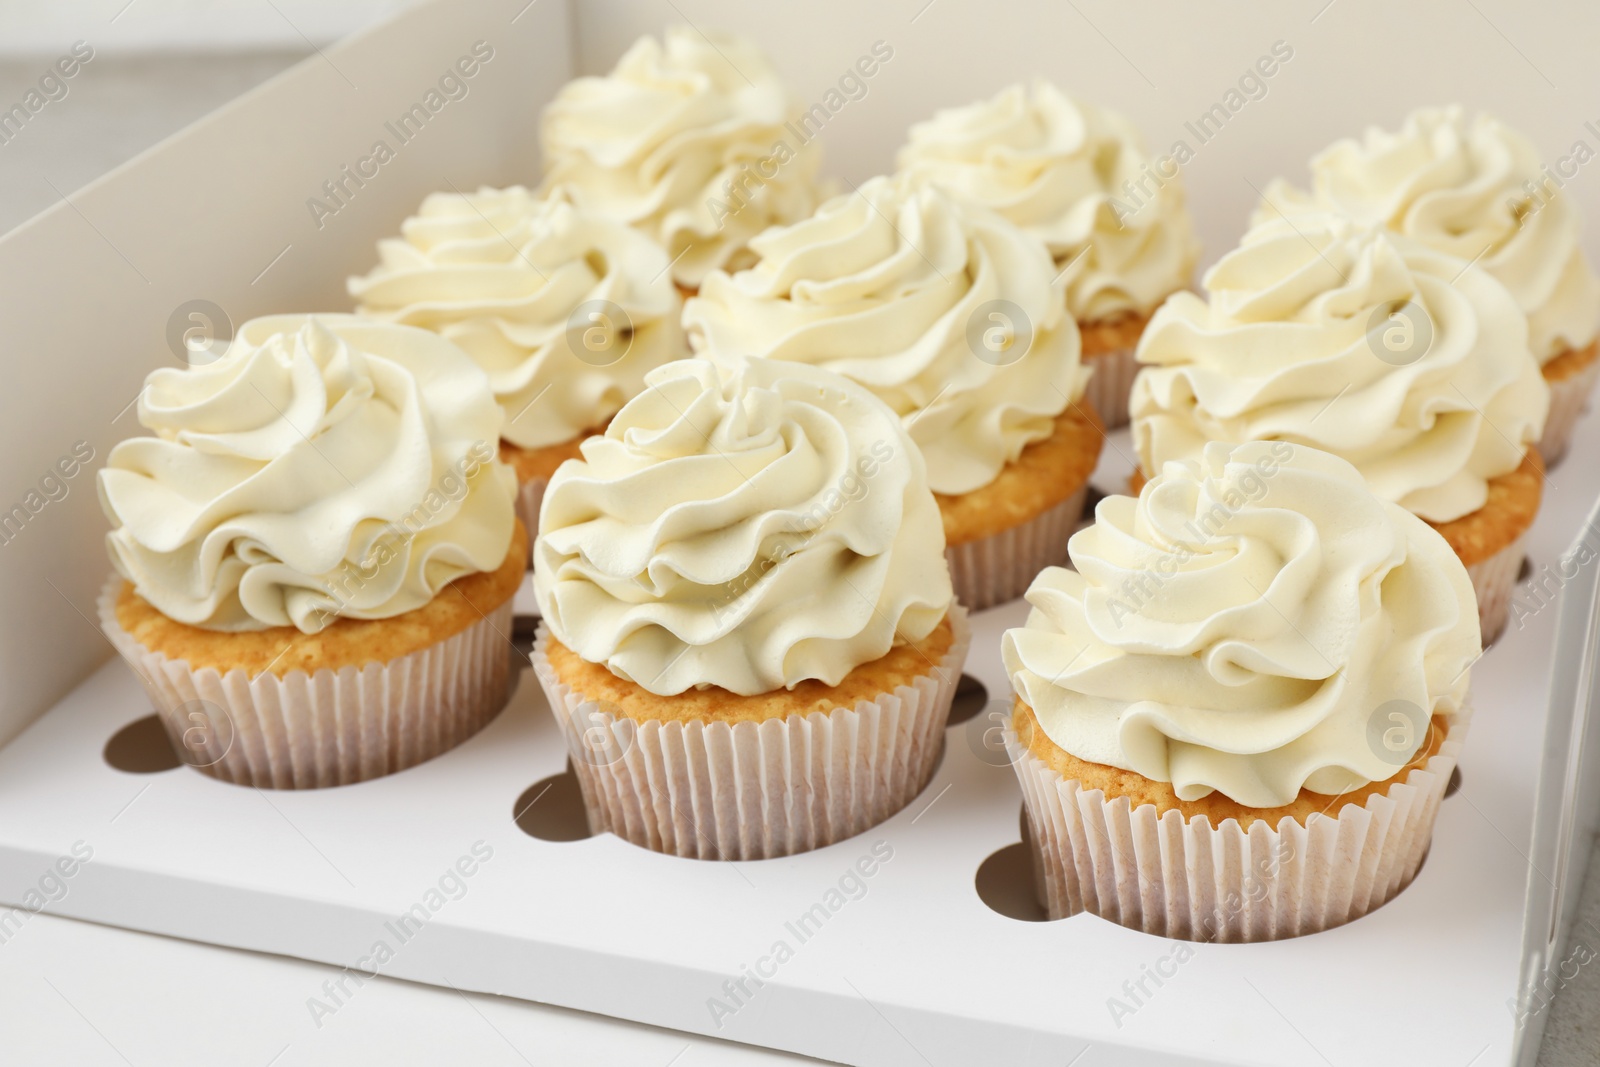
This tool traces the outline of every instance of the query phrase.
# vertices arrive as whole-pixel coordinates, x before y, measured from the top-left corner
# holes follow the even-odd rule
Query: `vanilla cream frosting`
[[[1543,431],[1550,394],[1527,347],[1526,320],[1505,288],[1484,271],[1401,236],[1322,213],[1259,225],[1203,279],[1210,302],[1188,292],[1176,294],[1155,313],[1141,340],[1137,357],[1147,365],[1136,378],[1130,402],[1134,439],[1144,471],[1157,472],[1170,460],[1196,458],[1208,441],[1285,440],[1333,452],[1357,466],[1377,494],[1435,523],[1452,520],[1479,509],[1487,499],[1487,480],[1514,470]]]
[[[222,357],[206,365],[150,373],[138,403],[138,418],[154,435],[124,440],[113,449],[98,479],[101,504],[113,527],[106,540],[113,564],[145,600],[171,619],[206,629],[238,632],[290,625],[314,634],[339,617],[381,620],[421,607],[458,576],[499,568],[512,542],[515,477],[495,456],[501,419],[482,371],[451,342],[423,330],[340,315],[288,315],[255,319],[242,326]]]
[[[785,125],[799,119],[801,110],[764,54],[751,43],[733,35],[675,27],[660,41],[643,36],[626,52],[608,76],[579,78],[566,85],[543,113],[541,133],[546,171],[543,188],[562,187],[581,206],[626,221],[660,242],[672,260],[674,280],[691,289],[711,270],[733,264],[750,238],[770,225],[802,219],[814,209],[820,150]]]
[[[687,354],[680,322],[682,300],[671,281],[666,254],[652,240],[621,223],[576,208],[559,195],[540,199],[522,187],[482,189],[473,194],[432,194],[402,226],[402,236],[379,242],[379,264],[366,276],[348,281],[363,315],[434,330],[460,345],[486,372],[504,416],[503,437],[530,450],[569,441],[600,427],[641,388],[648,370]]]
[[[1044,241],[1065,276],[1067,307],[1080,323],[1107,320],[1127,312],[1147,314],[1170,293],[1189,285],[1199,251],[1180,175],[1148,177],[1155,163],[1137,130],[1123,116],[1075,99],[1047,81],[1036,80],[1030,88],[1015,84],[987,100],[942,111],[910,128],[908,142],[898,151],[897,166],[916,179],[934,181],[993,210]]]
[[[1197,800],[1217,791],[1247,807],[1288,805],[1302,789],[1332,795],[1393,777],[1427,739],[1427,716],[1460,710],[1480,643],[1475,596],[1467,572],[1443,538],[1408,512],[1371,494],[1357,469],[1333,455],[1281,442],[1234,444],[1210,443],[1195,458],[1167,463],[1136,498],[1112,495],[1097,505],[1095,523],[1071,537],[1069,552],[1076,571],[1053,567],[1039,574],[1026,596],[1033,608],[1024,627],[1005,632],[1001,653],[1016,693],[1033,708],[1046,737],[1075,757],[1170,783],[1180,800]]]
[[[1081,397],[1089,374],[1080,364],[1080,338],[1043,245],[994,213],[903,177],[869,179],[857,192],[836,198],[796,226],[770,229],[750,243],[760,262],[738,274],[712,273],[684,310],[691,345],[701,356],[725,362],[748,355],[813,364],[841,374],[866,386],[898,414],[927,458],[930,485],[939,494],[960,494],[984,487],[1029,444],[1051,434],[1055,417]]]
[[[583,457],[560,466],[545,493],[535,551],[535,591],[550,633],[583,658],[662,696],[711,685],[749,696],[816,679],[833,686],[854,668],[933,631],[953,599],[939,512],[927,485],[924,464],[894,414],[862,388],[816,367],[751,359],[727,366],[687,359],[650,372],[647,390],[619,411],[606,431],[581,445]]]
[[[1372,126],[1362,140],[1346,139],[1334,143],[1311,160],[1312,190],[1305,193],[1281,179],[1269,185],[1255,214],[1257,222],[1318,209],[1331,209],[1363,223],[1385,226],[1446,253],[1474,261],[1507,287],[1528,317],[1532,353],[1543,364],[1569,348],[1585,348],[1600,329],[1600,282],[1580,246],[1580,217],[1573,198],[1545,177],[1537,149],[1523,136],[1485,113],[1467,121],[1460,106],[1417,109],[1394,134]]]

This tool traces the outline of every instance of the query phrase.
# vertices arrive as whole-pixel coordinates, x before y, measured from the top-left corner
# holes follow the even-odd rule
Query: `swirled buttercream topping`
[[[1146,365],[1134,383],[1130,404],[1141,467],[1154,474],[1170,459],[1195,459],[1208,441],[1284,440],[1333,452],[1357,466],[1377,494],[1433,522],[1451,521],[1484,506],[1488,480],[1514,470],[1543,430],[1550,394],[1527,347],[1526,320],[1505,288],[1477,267],[1395,234],[1323,213],[1267,223],[1253,230],[1205,275],[1206,298],[1179,292],[1155,313],[1141,340],[1137,356]]]
[[[106,543],[115,567],[151,605],[173,620],[212,630],[242,631],[292,625],[313,634],[339,617],[380,620],[421,607],[456,577],[500,567],[512,541],[515,475],[495,458],[501,418],[482,371],[454,344],[427,331],[340,315],[260,317],[243,325],[221,359],[207,365],[157,370],[148,377],[138,405],[139,421],[154,434],[118,443],[98,477],[102,506],[113,526]]]
[[[663,40],[640,37],[608,76],[579,78],[568,84],[544,111],[541,130],[546,170],[544,188],[562,187],[579,205],[636,226],[667,249],[676,281],[693,289],[712,268],[735,266],[749,239],[768,226],[803,219],[817,204],[815,177],[820,158],[818,147],[800,142],[785,125],[800,118],[800,108],[760,49],[738,37],[680,27],[668,30]]]
[[[749,359],[731,367],[689,359],[650,372],[647,390],[621,410],[605,432],[582,444],[583,458],[559,467],[545,494],[535,552],[535,588],[546,626],[579,656],[660,695],[713,685],[747,696],[818,679],[832,686],[860,664],[880,658],[899,642],[921,640],[944,618],[952,597],[939,512],[927,485],[923,461],[893,413],[864,390],[840,377],[803,365]]]
[[[1004,634],[1001,653],[1017,694],[1033,708],[1047,737],[1073,756],[1171,784],[1179,799],[1196,800],[1217,791],[1248,807],[1288,805],[1302,789],[1333,795],[1394,776],[1426,740],[1428,716],[1459,710],[1480,645],[1475,596],[1467,572],[1443,538],[1406,510],[1373,496],[1351,464],[1325,453],[1281,442],[1240,444],[1210,443],[1193,459],[1167,463],[1136,498],[1112,496],[1098,504],[1095,522],[1070,540],[1075,571],[1054,567],[1040,574],[1026,596],[1033,608],[1025,625]]]
[[[1013,85],[989,99],[942,111],[913,126],[896,160],[900,169],[917,179],[935,182],[994,211],[1044,241],[1064,276],[1068,309],[1079,322],[1103,321],[1128,312],[1147,314],[1170,293],[1189,285],[1199,250],[1177,165],[1152,159],[1136,129],[1121,115],[1073,98],[1048,82],[1036,80],[1031,87]],[[1171,175],[1151,170],[1165,165]]]
[[[501,190],[484,188],[473,194],[433,194],[402,227],[402,236],[379,242],[380,263],[366,277],[350,279],[349,287],[363,315],[433,330],[459,344],[486,372],[504,415],[503,437],[529,449],[564,443],[600,427],[641,388],[648,370],[687,354],[680,323],[682,301],[671,281],[666,254],[653,241],[623,224],[578,209],[560,197],[537,198],[520,186]]]
[[[1081,397],[1089,373],[1081,366],[1078,328],[1063,304],[1062,285],[1042,244],[988,210],[959,202],[944,191],[903,178],[874,178],[793,227],[770,229],[752,242],[758,265],[736,274],[713,273],[685,309],[685,324],[697,353],[713,360],[736,361],[750,355],[820,366],[863,384],[895,411],[927,458],[930,483],[937,493],[961,494],[986,485],[1030,443],[1050,435],[1056,416]]]
[[[1476,263],[1506,286],[1528,317],[1531,350],[1542,364],[1568,349],[1586,347],[1600,329],[1600,282],[1581,247],[1581,222],[1573,198],[1542,170],[1538,152],[1527,138],[1484,113],[1468,121],[1459,106],[1417,109],[1395,133],[1370,127],[1361,140],[1338,140],[1313,159],[1311,192],[1300,191],[1280,179],[1269,186],[1255,216],[1257,222],[1318,209],[1335,211],[1362,223],[1384,226],[1439,250]]]

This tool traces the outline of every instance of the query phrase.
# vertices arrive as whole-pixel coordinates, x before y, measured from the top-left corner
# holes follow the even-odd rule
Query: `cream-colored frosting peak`
[[[1137,351],[1143,367],[1132,391],[1133,437],[1145,472],[1157,472],[1170,460],[1195,458],[1208,441],[1285,440],[1333,452],[1357,466],[1377,494],[1437,523],[1480,509],[1487,499],[1487,480],[1514,470],[1543,431],[1550,394],[1527,347],[1526,320],[1505,288],[1479,268],[1400,236],[1329,215],[1308,215],[1258,226],[1203,279],[1209,300],[1186,292],[1176,294],[1154,314]]]
[[[667,30],[663,40],[640,37],[606,77],[581,77],[569,83],[545,109],[541,125],[546,189],[561,187],[580,205],[634,225],[663,245],[674,263],[673,277],[691,289],[713,268],[733,266],[749,239],[768,226],[804,218],[816,205],[815,175],[821,159],[818,146],[800,143],[784,126],[799,117],[801,110],[764,54],[751,43],[732,35],[679,27]]]
[[[1198,800],[1216,790],[1242,805],[1261,808],[1288,805],[1302,789],[1333,795],[1394,776],[1426,740],[1428,716],[1460,709],[1480,643],[1475,596],[1465,569],[1442,537],[1404,509],[1373,496],[1354,467],[1332,455],[1283,443],[1212,444],[1192,459],[1166,464],[1137,497],[1109,496],[1097,506],[1095,523],[1070,539],[1074,571],[1054,567],[1040,574],[1026,596],[1033,608],[1025,626],[1004,634],[1002,657],[1017,694],[1034,709],[1045,735],[1075,757],[1169,783],[1182,800]]]
[[[815,679],[834,685],[854,668],[884,655],[898,642],[926,637],[946,614],[952,598],[939,513],[926,481],[923,461],[891,412],[862,388],[823,370],[796,364],[747,359],[732,367],[688,359],[652,371],[648,389],[619,412],[604,434],[583,442],[583,458],[560,466],[545,493],[535,551],[535,587],[543,618],[553,635],[583,658],[660,695],[713,685],[747,696]]]
[[[1015,84],[987,100],[942,111],[910,128],[908,142],[898,151],[897,166],[918,180],[934,181],[995,211],[1045,242],[1064,277],[1068,309],[1079,322],[1106,320],[1127,312],[1147,314],[1170,293],[1189,285],[1199,251],[1180,176],[1161,177],[1152,195],[1129,193],[1128,183],[1150,183],[1146,172],[1155,164],[1137,130],[1121,115],[1073,98],[1041,79],[1028,88]]]
[[[362,314],[437,331],[461,346],[486,371],[505,418],[502,436],[523,448],[538,448],[568,441],[600,427],[641,388],[648,370],[687,354],[681,327],[681,299],[671,281],[666,254],[653,241],[625,225],[576,208],[560,197],[537,198],[520,186],[501,190],[484,188],[473,194],[432,194],[402,226],[402,236],[379,242],[379,266],[348,284]]]
[[[804,223],[769,230],[752,242],[758,265],[737,274],[713,273],[685,309],[685,325],[697,354],[723,362],[753,355],[820,366],[862,383],[900,415],[927,459],[930,484],[940,494],[961,494],[985,486],[1030,443],[1050,435],[1055,417],[1082,396],[1088,373],[1080,364],[1080,334],[1062,299],[1062,288],[1043,245],[994,213],[903,177],[871,179],[855,193],[835,198]]]
[[[1269,185],[1254,216],[1257,222],[1318,209],[1332,210],[1360,222],[1383,226],[1481,266],[1508,288],[1529,319],[1530,348],[1542,364],[1569,348],[1585,348],[1600,329],[1600,281],[1580,246],[1581,222],[1573,198],[1545,176],[1537,150],[1524,136],[1484,113],[1467,122],[1460,107],[1417,109],[1395,133],[1370,127],[1362,140],[1338,140],[1311,160],[1312,191],[1299,191],[1281,179]]]
[[[339,617],[382,619],[424,606],[451,580],[502,565],[512,540],[515,477],[495,458],[501,418],[482,371],[456,346],[431,332],[340,315],[266,317],[245,322],[221,359],[207,365],[157,370],[148,377],[137,408],[140,421],[155,434],[118,443],[98,477],[102,506],[113,526],[106,543],[115,567],[151,605],[173,620],[212,630],[242,631],[292,625],[313,634]]]

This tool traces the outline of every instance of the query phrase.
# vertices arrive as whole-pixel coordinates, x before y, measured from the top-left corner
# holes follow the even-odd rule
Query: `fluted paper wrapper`
[[[440,642],[387,662],[307,672],[295,669],[280,677],[267,671],[253,678],[240,668],[223,674],[211,666],[197,670],[142,645],[118,625],[115,607],[123,578],[113,575],[97,604],[104,632],[140,678],[179,757],[209,776],[258,788],[299,789],[346,785],[397,772],[442,754],[475,734],[497,715],[509,697],[510,658],[505,635],[511,633],[512,605],[510,598],[478,622]]]
[[[1547,468],[1554,467],[1564,458],[1568,450],[1573,432],[1588,402],[1600,373],[1600,360],[1592,360],[1580,373],[1564,380],[1548,382],[1550,389],[1550,405],[1544,432],[1537,445]]]
[[[1232,818],[1214,828],[1203,815],[1189,820],[1173,809],[1158,817],[1152,804],[1131,810],[1127,797],[1107,801],[1102,790],[1083,790],[1077,781],[1064,779],[1026,749],[1008,722],[1003,735],[1022,786],[1035,861],[1043,877],[1046,910],[1053,920],[1085,911],[1164,938],[1198,941],[1257,942],[1304,935],[1344,924],[1383,905],[1411,882],[1427,852],[1438,808],[1462,748],[1468,719],[1462,715],[1451,722],[1439,753],[1364,804],[1345,804],[1336,815],[1311,815],[1306,825],[1284,818],[1275,830],[1258,820],[1246,831]]]
[[[1041,570],[1066,563],[1068,541],[1082,515],[1087,489],[1087,483],[1067,499],[1022,524],[981,539],[947,547],[946,555],[956,599],[970,610],[981,610],[1020,598]]]
[[[549,633],[541,631],[532,656],[533,667],[567,743],[593,833],[609,832],[650,850],[698,859],[757,860],[813,850],[859,834],[897,813],[919,794],[933,773],[944,739],[944,729],[971,637],[963,609],[954,603],[949,611],[955,640],[937,665],[914,683],[855,706],[759,722],[639,722],[610,712],[560,681],[546,654]]]
[[[1525,534],[1486,559],[1466,567],[1477,598],[1482,641],[1485,647],[1498,638],[1507,624],[1517,577],[1526,554],[1524,544]]]
[[[514,506],[516,517],[521,520],[528,533],[530,554],[539,529],[539,517],[543,496],[549,484],[549,479],[545,477],[536,477],[527,481],[519,481]]]
[[[1083,363],[1093,371],[1086,387],[1085,394],[1108,431],[1128,424],[1130,420],[1129,402],[1133,381],[1140,368],[1135,356],[1136,348],[1132,346],[1108,351],[1084,358]]]

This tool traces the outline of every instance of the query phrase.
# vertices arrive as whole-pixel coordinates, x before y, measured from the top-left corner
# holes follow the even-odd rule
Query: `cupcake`
[[[748,240],[768,226],[803,219],[817,204],[815,181],[821,153],[803,134],[808,127],[798,100],[790,94],[766,56],[748,41],[723,33],[703,34],[686,26],[667,30],[663,41],[640,37],[606,77],[582,77],[566,85],[542,113],[541,129],[546,189],[560,187],[582,208],[619,219],[658,241],[673,263],[671,278],[688,294],[695,290],[709,270],[736,267],[745,260]]]
[[[932,119],[914,125],[898,155],[898,166],[915,179],[935,182],[994,211],[1044,241],[1066,284],[1066,303],[1082,335],[1083,359],[1094,371],[1087,394],[1108,428],[1128,422],[1128,394],[1137,366],[1133,351],[1152,311],[1172,292],[1189,286],[1199,250],[1177,165],[1155,160],[1132,124],[1121,115],[1072,98],[1047,81],[1036,80],[1029,89],[1017,84],[987,100],[937,112]]]
[[[1197,458],[1208,442],[1287,441],[1327,450],[1353,463],[1380,497],[1405,507],[1435,527],[1466,564],[1478,594],[1484,642],[1492,641],[1506,622],[1512,587],[1523,556],[1522,541],[1541,503],[1543,469],[1537,446],[1550,396],[1527,344],[1526,320],[1505,287],[1470,263],[1376,227],[1364,227],[1333,215],[1308,215],[1259,225],[1205,275],[1206,298],[1180,292],[1157,311],[1139,347],[1142,369],[1132,393],[1133,437],[1144,475],[1155,474],[1169,461]]]
[[[1043,245],[995,214],[933,187],[901,178],[872,178],[854,194],[833,199],[803,223],[767,231],[750,243],[759,260],[749,271],[709,274],[699,297],[687,302],[684,322],[697,355],[734,364],[747,355],[811,364],[840,373],[867,387],[895,411],[926,459],[929,482],[939,503],[956,596],[967,608],[978,609],[1018,598],[1041,568],[1065,560],[1066,540],[1082,513],[1084,494],[1105,434],[1084,392],[1089,373],[1081,366],[1079,332],[1065,309],[1063,286]]]
[[[964,612],[952,598],[936,509],[920,455],[889,408],[844,378],[801,364],[749,360],[732,367],[689,359],[651,371],[646,389],[551,479],[535,551],[535,587],[544,625],[532,655],[535,671],[566,738],[594,832],[610,831],[645,848],[686,857],[735,860],[775,857],[821,847],[861,832],[907,805],[932,776],[969,639]]]
[[[365,277],[349,279],[349,289],[362,315],[432,330],[458,344],[486,372],[503,417],[499,447],[502,460],[515,470],[519,487],[517,515],[532,536],[536,534],[540,499],[550,474],[642,387],[647,370],[686,355],[680,322],[682,300],[671,284],[666,255],[653,241],[625,225],[578,209],[559,196],[539,199],[520,186],[501,190],[484,188],[471,195],[433,194],[401,226],[401,236],[379,242],[379,264]]]
[[[402,770],[456,746],[491,720],[507,700],[512,599],[525,571],[528,539],[513,515],[514,476],[494,455],[502,421],[483,372],[452,343],[428,331],[338,315],[267,317],[247,322],[215,363],[152,372],[138,402],[139,421],[154,434],[117,444],[99,475],[100,499],[112,526],[106,544],[116,571],[98,601],[103,630],[142,680],[179,755],[211,776],[263,788],[306,788],[349,784]]]
[[[1325,452],[1281,442],[1210,443],[1194,458],[1167,462],[1136,498],[1113,496],[1098,504],[1094,523],[1072,537],[1073,571],[1053,567],[1032,584],[1027,624],[1004,634],[1001,654],[1017,698],[1006,741],[1023,789],[1028,825],[1052,919],[1085,911],[1158,936],[1203,941],[1260,941],[1307,934],[1354,920],[1388,901],[1412,881],[1428,848],[1435,816],[1465,736],[1468,669],[1481,650],[1473,590],[1465,570],[1441,536],[1407,511],[1372,494],[1353,465]]]
[[[1339,140],[1313,159],[1311,192],[1297,190],[1281,179],[1268,186],[1257,220],[1328,208],[1364,223],[1384,226],[1442,251],[1476,263],[1510,291],[1529,319],[1530,347],[1552,392],[1549,418],[1538,446],[1546,465],[1553,465],[1566,453],[1573,429],[1600,376],[1600,282],[1581,247],[1578,208],[1528,139],[1484,113],[1468,121],[1457,106],[1415,110],[1395,134],[1371,127],[1362,140]]]

